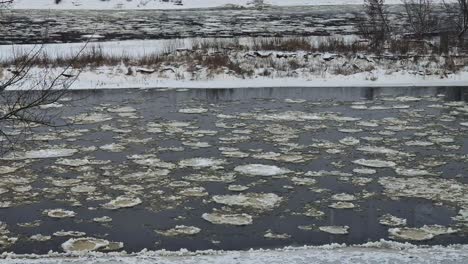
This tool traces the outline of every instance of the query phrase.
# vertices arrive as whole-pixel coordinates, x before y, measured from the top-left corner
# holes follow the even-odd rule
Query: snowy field
[[[92,0],[64,0],[59,4],[55,4],[53,0],[36,0],[32,1],[28,0],[16,0],[13,6],[16,9],[178,9],[201,8],[207,8],[220,7],[228,5],[252,6],[252,0],[182,0],[183,5],[178,5],[174,4],[175,1],[147,0],[112,0],[108,1]],[[310,6],[319,5],[358,5],[364,2],[361,0],[265,0],[265,4],[280,6],[289,6],[306,5]],[[401,4],[401,0],[387,0],[386,4]],[[443,1],[437,0],[433,2],[441,2]]]

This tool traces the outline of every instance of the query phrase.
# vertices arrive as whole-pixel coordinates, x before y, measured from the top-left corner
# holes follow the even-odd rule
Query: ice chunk
[[[246,193],[248,194],[226,195],[217,195],[213,196],[213,200],[217,203],[223,204],[231,206],[237,206],[248,207],[265,210],[270,210],[278,206],[282,199],[281,197],[275,194],[271,193]]]
[[[210,158],[190,158],[192,159],[187,159],[179,161],[179,166],[182,167],[192,167],[196,168],[215,167],[220,166],[226,163],[226,161],[225,160]]]
[[[241,165],[234,168],[235,171],[238,172],[248,175],[255,176],[273,176],[286,174],[291,172],[290,170],[271,165],[254,164],[250,164],[248,165]]]
[[[178,113],[193,114],[199,114],[208,112],[208,109],[200,108],[188,108],[184,109],[179,109]]]
[[[319,227],[319,231],[320,230],[327,233],[339,235],[343,235],[348,234],[349,227],[347,226],[323,226]]]
[[[65,252],[70,253],[70,252],[77,253],[84,253],[101,249],[109,245],[109,241],[103,239],[99,239],[90,237],[85,237],[87,238],[73,238],[68,240],[62,244],[62,248]]]
[[[379,223],[383,225],[394,227],[399,226],[404,226],[407,224],[407,220],[402,218],[399,218],[395,216],[388,214],[386,214],[379,218]]]
[[[219,224],[234,225],[241,226],[245,225],[249,225],[253,223],[253,218],[249,215],[244,213],[242,214],[226,214],[215,212],[213,213],[204,213],[202,216],[203,219],[214,224]]]
[[[160,231],[162,230],[155,230],[156,233],[166,236],[177,236],[186,235],[190,236],[198,234],[201,230],[200,228],[192,226],[178,225],[173,228],[168,230]]]
[[[12,152],[1,158],[1,159],[6,160],[14,160],[35,159],[42,159],[53,158],[66,157],[71,156],[78,152],[78,150],[74,149],[61,148],[57,148],[52,148],[46,149],[21,152]]]
[[[353,163],[364,166],[369,167],[378,168],[393,167],[397,166],[395,165],[397,164],[391,161],[386,161],[374,159],[375,160],[359,159],[354,161],[353,162]]]
[[[126,208],[133,207],[142,203],[141,199],[137,197],[121,196],[120,196],[115,199],[103,205],[104,208],[114,210],[122,208]]]
[[[76,214],[75,212],[67,210],[61,209],[50,209],[52,210],[47,210],[43,211],[50,217],[55,218],[70,218],[75,216]]]

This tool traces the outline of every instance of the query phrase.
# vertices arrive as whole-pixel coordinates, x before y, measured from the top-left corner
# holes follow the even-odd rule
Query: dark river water
[[[468,243],[466,222],[456,217],[468,204],[468,133],[468,89],[461,87],[424,88],[261,88],[257,89],[125,90],[74,91],[53,108],[37,110],[60,115],[59,124],[74,120],[74,125],[54,129],[35,127],[28,138],[0,161],[0,221],[7,225],[0,232],[0,250],[21,253],[46,253],[50,250],[62,251],[61,244],[71,237],[54,235],[58,231],[81,231],[86,236],[124,243],[123,248],[129,252],[151,249],[179,250],[272,248],[290,245],[321,245],[331,243],[357,244],[387,239],[424,244],[441,244]],[[388,214],[406,220],[406,227],[413,228],[436,225],[457,231],[437,234],[428,239],[414,240],[389,236],[390,226],[381,223],[382,217]],[[251,216],[252,223],[244,225],[219,224],[202,218],[205,213]],[[118,197],[127,197],[140,201],[125,208],[109,208],[109,203]],[[164,232],[178,226],[198,227],[196,234],[169,234]],[[73,217],[55,218],[48,215],[49,210],[58,208],[74,212]],[[347,226],[347,234],[332,234],[319,228]],[[112,217],[110,223],[95,222],[94,217]],[[351,203],[353,208],[342,208],[335,206],[337,202]],[[17,238],[15,243],[5,242],[6,237]],[[37,233],[45,236],[44,241],[37,241]],[[366,161],[388,162],[378,165]],[[12,134],[15,128],[7,128]]]
[[[340,36],[351,35],[357,33],[356,26],[360,23],[362,8],[359,4],[355,6],[326,6],[274,7],[261,10],[255,9],[208,9],[186,10],[108,10],[13,10],[5,12],[0,16],[0,44],[68,43],[87,41],[90,35],[100,35],[95,41],[126,40],[137,39],[171,39],[178,38],[211,37],[223,38],[232,37],[268,37],[291,36]],[[402,18],[402,7],[392,5],[389,9],[391,19],[396,26],[405,22]]]

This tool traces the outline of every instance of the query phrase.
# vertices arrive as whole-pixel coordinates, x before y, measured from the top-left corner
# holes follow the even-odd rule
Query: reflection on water
[[[176,103],[180,101],[195,99],[205,100],[211,103],[257,98],[258,99],[284,99],[286,98],[316,101],[328,100],[345,101],[373,100],[377,98],[388,97],[408,96],[421,97],[444,95],[444,99],[448,101],[468,101],[468,87],[373,87],[362,87],[334,88],[326,87],[324,88],[271,88],[239,89],[234,88],[230,89],[189,89],[191,90],[180,89],[185,92],[179,92],[175,89],[166,90],[158,89],[151,89],[139,91],[134,89],[128,90],[124,89],[118,90],[93,90],[75,91],[73,94],[87,96],[91,95],[96,99],[112,96],[122,97],[124,98],[135,94],[139,95],[143,93],[146,99],[164,98],[172,103]]]

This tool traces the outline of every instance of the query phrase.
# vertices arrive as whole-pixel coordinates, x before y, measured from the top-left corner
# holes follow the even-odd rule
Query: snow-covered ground
[[[175,1],[147,0],[112,0],[108,1],[94,0],[62,0],[62,3],[56,5],[54,0],[16,0],[13,6],[14,9],[178,9],[201,8],[207,8],[220,7],[228,5],[251,6],[252,0],[182,0],[183,5],[178,5],[174,4]],[[277,6],[287,6],[306,5],[310,6],[317,5],[351,5],[362,4],[364,0],[265,0],[264,3]],[[387,0],[386,4],[400,4],[402,0]],[[436,0],[433,2],[441,2],[441,0]]]
[[[438,76],[433,75],[427,76],[396,72],[391,74],[387,74],[383,71],[364,72],[351,75],[346,75],[326,74],[319,76],[312,76],[308,78],[299,78],[289,77],[279,78],[258,76],[258,77],[243,79],[228,75],[221,75],[211,79],[201,80],[179,80],[176,78],[161,78],[155,73],[154,75],[141,73],[137,73],[132,76],[126,76],[122,69],[104,67],[96,70],[83,71],[69,89],[77,90],[92,89],[113,89],[136,88],[140,89],[163,88],[253,88],[276,87],[385,87],[423,87],[446,86],[466,86],[468,82],[468,72],[461,72],[456,74],[450,75],[446,78],[442,79]],[[7,88],[10,90],[30,89],[30,85],[22,85]],[[36,69],[39,74],[41,69]]]
[[[253,264],[263,263],[278,264],[290,263],[295,264],[324,263],[410,263],[414,264],[421,263],[438,263],[451,264],[468,262],[468,246],[463,245],[443,247],[439,246],[418,247],[407,243],[381,241],[357,246],[348,247],[344,245],[335,244],[317,247],[310,247],[294,248],[290,247],[277,250],[223,251],[213,251],[189,252],[185,251],[175,252],[159,251],[151,252],[143,251],[139,253],[130,255],[115,253],[109,254],[95,253],[72,257],[62,254],[50,253],[47,257],[35,255],[25,255],[3,254],[6,259],[0,261],[1,263],[30,264],[55,264],[62,263],[75,264],[79,263],[100,264],[109,264],[114,263],[131,264],[135,263],[144,264],[156,263],[161,264],[194,264],[198,263],[215,264],[236,264],[240,263]]]

